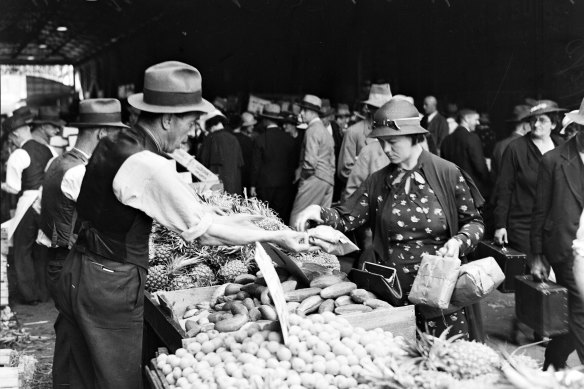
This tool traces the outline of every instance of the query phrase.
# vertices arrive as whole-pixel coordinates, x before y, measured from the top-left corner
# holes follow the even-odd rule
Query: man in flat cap
[[[270,241],[290,250],[308,250],[307,235],[288,231],[265,231],[257,228],[249,215],[220,216],[198,201],[164,156],[179,147],[189,134],[194,134],[195,123],[201,114],[210,112],[214,107],[202,97],[201,76],[197,69],[181,62],[169,61],[149,67],[145,73],[143,92],[129,97],[129,103],[141,112],[135,127],[101,139],[87,166],[77,204],[78,219],[81,225],[77,240],[64,264],[57,290],[58,317],[55,326],[57,334],[64,333],[67,342],[55,348],[55,354],[67,355],[70,361],[68,370],[53,370],[54,385],[90,388],[119,388],[130,389],[142,387],[142,349],[144,289],[148,264],[148,244],[153,219],[180,235],[186,241],[200,240],[205,245],[240,245],[258,241]]]

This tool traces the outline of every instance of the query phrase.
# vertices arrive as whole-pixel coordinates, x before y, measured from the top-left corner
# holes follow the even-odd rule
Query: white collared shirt
[[[576,235],[576,239],[573,242],[573,246],[574,256],[579,256],[584,258],[584,211],[583,211],[580,218],[579,227]]]
[[[439,112],[435,111],[433,113],[429,114],[427,118],[427,122],[430,123],[437,114]]]

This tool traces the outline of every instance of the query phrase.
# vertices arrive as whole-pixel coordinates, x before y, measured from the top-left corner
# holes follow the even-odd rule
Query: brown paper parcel
[[[505,279],[505,275],[493,257],[488,257],[465,264],[460,267],[460,273],[453,292],[451,300],[451,304],[459,307],[470,305],[479,301],[500,285]]]
[[[432,255],[423,255],[419,269],[408,297],[409,301],[415,304],[422,304],[437,308],[444,309],[448,308],[454,288],[458,278],[461,262],[459,258],[444,257]]]
[[[324,251],[329,254],[342,256],[360,249],[341,232],[329,226],[321,225],[307,231],[308,233],[311,244],[319,247]]]

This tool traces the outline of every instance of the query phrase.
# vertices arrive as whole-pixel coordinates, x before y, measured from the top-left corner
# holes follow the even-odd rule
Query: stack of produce
[[[258,270],[254,260],[255,252],[255,245],[237,246],[203,246],[197,241],[190,243],[183,241],[178,234],[154,222],[150,239],[150,254],[149,263],[150,267],[146,284],[146,289],[152,292],[162,290],[173,290],[212,285],[233,281],[239,275],[248,273],[253,274]],[[202,193],[197,193],[198,199],[209,206],[219,209],[226,214],[242,213],[263,217],[255,223],[260,227],[269,230],[289,229],[266,204],[254,198],[248,199],[228,194],[209,191]],[[339,270],[340,266],[336,257],[319,250],[314,252],[306,253],[286,253],[299,264],[317,264],[335,270]]]
[[[214,329],[220,332],[225,332],[238,330],[247,323],[262,320],[276,321],[277,317],[271,296],[265,281],[260,272],[257,277],[252,275],[246,274],[238,276],[233,283],[223,284],[215,290],[209,302],[195,304],[187,308],[182,318],[187,321],[184,324],[188,337],[192,337],[203,331]],[[372,293],[363,289],[359,289],[356,284],[347,280],[346,274],[339,272],[322,275],[313,279],[308,287],[300,288],[298,280],[284,269],[276,268],[279,276],[289,312],[299,314],[303,316],[329,312],[339,315],[370,312],[376,309],[392,307],[389,303],[379,299]]]
[[[230,388],[327,389],[340,388],[409,389],[509,389],[513,388],[552,389],[574,389],[584,387],[583,374],[574,370],[558,372],[540,372],[534,360],[526,356],[502,357],[486,345],[457,338],[446,339],[445,334],[438,338],[422,333],[417,343],[409,343],[381,329],[368,331],[361,328],[354,328],[342,317],[329,312],[305,317],[293,313],[290,317],[290,330],[287,345],[282,344],[281,334],[277,331],[261,330],[259,324],[251,323],[234,332],[219,332],[215,330],[199,333],[185,349],[179,349],[174,355],[159,355],[156,360],[157,368],[162,372],[171,388]]]

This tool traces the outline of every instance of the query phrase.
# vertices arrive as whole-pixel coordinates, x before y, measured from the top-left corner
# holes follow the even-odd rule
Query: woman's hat
[[[362,103],[369,105],[379,108],[386,103],[392,98],[392,94],[390,89],[390,85],[388,83],[384,84],[372,84],[370,89],[369,96],[370,97],[366,100]]]
[[[283,118],[281,114],[281,109],[279,105],[271,103],[270,103],[264,106],[263,107],[262,111],[259,115],[260,117],[276,121],[280,121],[284,119]]]
[[[550,113],[554,113],[563,112],[567,110],[565,109],[559,108],[556,102],[549,100],[539,100],[530,108],[529,113],[525,116],[523,120],[529,119],[541,115]]]
[[[241,115],[241,120],[242,122],[241,127],[247,127],[252,126],[257,124],[257,121],[252,113],[248,112],[243,112]]]
[[[583,99],[580,106],[579,110],[574,110],[565,114],[566,117],[572,122],[582,125],[584,125],[584,99]]]
[[[227,123],[227,119],[225,115],[218,109],[215,108],[215,109],[210,112],[206,114],[201,116],[200,121],[207,125],[207,122],[213,119],[217,118],[218,120],[216,121],[221,122],[224,124]]]
[[[417,134],[425,134],[429,132],[420,126],[421,117],[415,106],[406,100],[396,99],[392,99],[375,112],[373,122],[373,130],[370,137],[382,137],[399,136]]]
[[[95,99],[88,99],[80,101],[79,106],[79,116],[77,122],[70,123],[70,126],[79,128],[96,127],[111,127],[130,128],[121,121],[121,104],[117,99],[109,98],[97,98]]]
[[[314,111],[315,112],[320,114],[320,113],[322,109],[322,100],[318,97],[314,95],[305,95],[302,101],[297,104],[302,108]]]
[[[175,113],[198,112],[208,113],[216,109],[211,103],[202,98],[202,78],[200,72],[194,67],[184,63],[176,61],[167,61],[150,67],[145,71],[143,92],[129,96],[128,101],[130,105],[143,111],[155,113]]]
[[[66,123],[65,121],[61,120],[58,107],[52,106],[44,106],[39,108],[39,113],[36,119],[33,120],[32,124],[49,124],[62,128]]]

